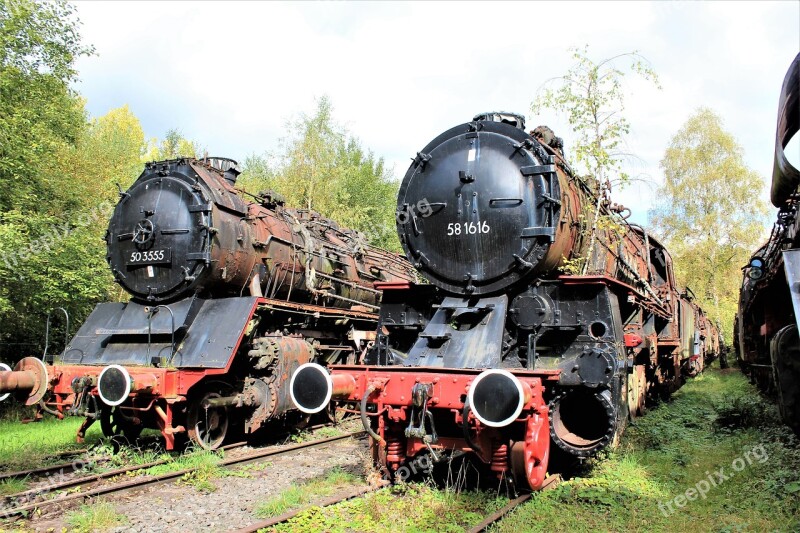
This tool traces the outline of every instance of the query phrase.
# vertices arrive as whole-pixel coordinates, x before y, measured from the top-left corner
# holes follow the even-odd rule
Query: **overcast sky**
[[[285,121],[300,112],[313,112],[316,98],[327,93],[334,106],[335,117],[376,154],[385,158],[400,179],[411,157],[442,131],[487,110],[515,111],[527,115],[529,127],[547,123],[564,139],[568,155],[572,136],[563,118],[551,113],[533,117],[529,107],[542,83],[565,73],[572,63],[568,48],[589,44],[590,55],[597,60],[637,49],[660,76],[662,91],[628,77],[626,114],[632,126],[627,144],[642,159],[629,170],[656,183],[662,179],[658,164],[670,139],[697,107],[707,106],[717,111],[744,149],[746,162],[766,179],[771,175],[778,95],[787,68],[800,49],[800,1],[762,2],[530,2],[410,2],[406,3],[372,2],[279,3],[275,2],[77,2],[84,41],[95,46],[97,55],[79,60],[80,82],[76,88],[86,97],[91,115],[98,116],[127,103],[142,122],[147,137],[161,137],[172,127],[208,149],[209,153],[242,160],[248,155],[276,149]],[[635,185],[613,196],[633,209],[633,220],[645,223],[655,187]],[[793,142],[790,158],[800,162],[800,142]]]

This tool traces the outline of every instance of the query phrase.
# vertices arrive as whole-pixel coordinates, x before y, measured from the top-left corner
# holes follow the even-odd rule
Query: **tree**
[[[117,182],[126,189],[141,171],[141,160],[145,147],[144,135],[138,119],[124,106],[88,123],[74,145],[61,146],[49,157],[50,165],[60,177],[59,188],[51,193],[39,212],[29,212],[16,208],[0,214],[0,343],[26,347],[25,351],[13,350],[11,354],[20,356],[38,352],[42,346],[45,313],[52,308],[63,307],[69,311],[73,325],[81,323],[96,304],[113,296],[127,298],[116,291],[105,258],[105,243],[103,239],[107,222],[117,198]],[[55,345],[60,347],[63,336],[62,324],[58,323],[54,333]],[[61,209],[48,211],[44,207],[61,204]]]
[[[730,339],[741,279],[741,269],[764,235],[764,216],[768,210],[760,195],[764,187],[764,179],[745,165],[742,158],[743,150],[734,137],[724,130],[721,118],[709,109],[700,107],[673,137],[661,162],[665,179],[657,194],[658,203],[650,213],[651,224],[672,253],[679,282],[692,288],[702,306],[721,326],[726,339]]]
[[[41,210],[41,203],[53,195],[59,186],[59,176],[53,173],[51,156],[55,151],[75,143],[85,126],[83,104],[68,84],[76,78],[74,63],[77,57],[92,53],[92,48],[81,45],[74,9],[62,0],[41,3],[28,0],[0,0],[0,180],[3,184],[0,194],[0,213],[16,207],[35,211]]]
[[[537,114],[547,108],[566,115],[570,125],[577,137],[572,147],[576,163],[601,186],[609,180],[613,183],[628,184],[629,176],[621,170],[624,158],[630,155],[623,151],[625,136],[630,131],[630,125],[624,114],[624,102],[623,79],[626,73],[614,65],[627,60],[629,70],[660,88],[657,76],[644,57],[635,52],[626,53],[596,62],[588,57],[588,45],[582,49],[570,48],[575,62],[564,76],[549,81],[560,82],[555,88],[546,83],[530,107]]]
[[[151,139],[145,157],[145,161],[153,161],[171,159],[176,159],[182,157],[190,157],[195,158],[201,156],[202,150],[198,144],[183,137],[180,131],[176,129],[171,129],[166,132],[165,138],[159,142],[156,138]]]
[[[238,183],[252,193],[269,189],[282,194],[289,206],[315,210],[344,226],[364,232],[371,244],[399,250],[394,221],[396,194],[399,184],[393,180],[382,159],[361,147],[360,142],[333,120],[331,103],[326,96],[318,101],[314,115],[303,115],[287,124],[288,137],[282,139],[278,154],[255,155],[246,159],[243,173]]]

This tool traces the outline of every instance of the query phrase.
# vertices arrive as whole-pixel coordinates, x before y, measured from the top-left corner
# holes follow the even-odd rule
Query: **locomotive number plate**
[[[136,250],[136,251],[129,252],[126,258],[126,264],[129,266],[152,265],[159,264],[171,264],[171,248],[165,248],[163,249],[140,251]]]

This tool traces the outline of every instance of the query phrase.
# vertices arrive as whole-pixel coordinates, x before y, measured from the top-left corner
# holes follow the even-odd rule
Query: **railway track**
[[[485,531],[492,525],[500,520],[516,508],[532,498],[532,493],[526,493],[512,500],[504,507],[492,514],[488,516],[481,522],[469,530],[469,533],[481,533]],[[561,475],[551,475],[545,479],[543,486],[538,490],[542,491],[555,488],[561,481]]]
[[[111,459],[106,457],[92,458],[83,457],[66,463],[62,463],[26,470],[0,473],[0,481],[15,479],[36,478],[56,474],[64,475],[78,472],[86,467],[89,462],[96,463],[106,462]],[[77,457],[90,452],[92,448],[73,450],[56,453],[51,457]],[[228,450],[246,446],[249,442],[243,441],[223,446],[219,449]],[[312,431],[327,426],[327,424],[318,424],[305,429]],[[22,493],[5,496],[6,500],[22,495]],[[168,459],[163,461],[155,462],[150,466],[155,466],[168,462]],[[67,488],[75,485],[65,485],[57,488]]]
[[[340,495],[331,497],[317,504],[303,507],[283,514],[273,518],[257,522],[235,531],[235,533],[254,533],[262,529],[275,526],[290,520],[299,514],[313,507],[327,507],[355,498],[360,497],[390,485],[390,481],[382,481],[379,485],[359,488]]]
[[[233,533],[255,533],[260,530],[276,526],[289,521],[298,515],[312,508],[322,508],[332,506],[374,492],[390,485],[390,481],[383,481],[374,486],[362,487],[334,496],[315,504],[301,507],[272,518],[253,523]],[[532,494],[526,493],[512,500],[501,509],[485,518],[482,522],[470,529],[468,533],[481,533],[485,531],[493,524],[497,522],[517,507],[531,499]],[[557,486],[561,481],[561,476],[556,475],[547,477],[541,490],[548,490]]]
[[[0,474],[0,481],[15,479],[38,478],[55,475],[66,475],[80,472],[90,465],[108,462],[112,458],[107,456],[95,457],[91,457],[85,456],[69,462],[32,469]],[[63,484],[54,485],[50,486],[55,490],[70,487],[80,483],[63,482]],[[245,446],[247,442],[241,442],[221,447],[221,449],[227,450]],[[35,490],[4,496],[7,501]],[[154,466],[167,463],[170,460],[162,460],[149,465]],[[91,450],[81,450],[85,453]],[[104,476],[99,479],[101,479],[112,476]],[[120,470],[119,473],[124,473],[124,470]]]
[[[170,482],[197,470],[196,468],[188,468],[143,479],[135,479],[119,483],[98,486],[84,490],[85,486],[118,476],[164,464],[169,461],[159,461],[122,469],[68,481],[54,486],[35,489],[7,497],[12,501],[23,501],[26,496],[35,497],[37,492],[42,495],[50,494],[55,490],[63,490],[68,488],[74,490],[77,486],[79,491],[50,499],[27,503],[8,509],[0,509],[0,519],[6,519],[25,516],[34,511],[52,507],[70,505],[76,502],[81,502],[88,498],[124,492]],[[266,458],[287,454],[301,450],[324,446],[331,443],[364,435],[362,430],[337,436],[301,443],[278,449],[270,448],[233,458],[224,459],[218,465],[222,467],[240,466],[260,461]]]

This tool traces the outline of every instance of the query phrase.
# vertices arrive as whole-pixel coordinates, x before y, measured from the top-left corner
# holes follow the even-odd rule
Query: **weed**
[[[508,500],[486,492],[458,492],[454,490],[439,490],[425,483],[410,483],[396,485],[347,502],[326,508],[313,507],[300,513],[291,521],[276,528],[277,531],[307,532],[326,531],[352,531],[373,532],[396,531],[429,531],[460,532],[479,521],[487,514],[496,510],[506,504]]]
[[[5,496],[19,493],[25,491],[28,487],[28,479],[27,477],[23,479],[10,478],[0,481],[0,496]]]
[[[119,514],[109,502],[96,502],[91,504],[83,505],[77,510],[69,512],[66,517],[65,522],[70,526],[70,530],[79,533],[86,533],[105,530],[124,525],[127,523],[127,518],[123,515]]]
[[[563,483],[553,490],[539,493],[493,529],[500,532],[565,530],[642,531],[786,531],[800,529],[800,450],[790,430],[777,422],[774,406],[763,399],[741,374],[707,371],[678,391],[671,402],[653,409],[628,430],[619,449],[594,462],[592,470]],[[762,446],[769,460],[751,463],[745,473],[735,475],[672,514],[660,511],[659,504],[670,501],[724,466],[730,470],[731,463],[755,446]]]
[[[323,477],[311,480],[299,486],[294,486],[283,491],[271,499],[257,507],[256,515],[262,518],[266,518],[279,515],[308,503],[317,498],[329,496],[342,487],[359,483],[359,478],[339,467],[334,467]]]

